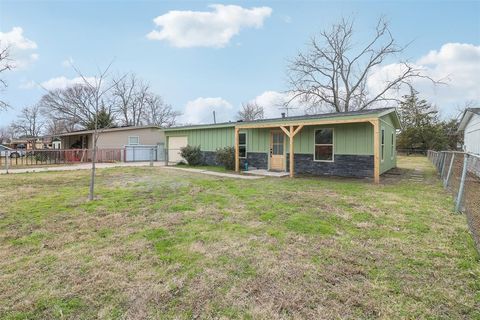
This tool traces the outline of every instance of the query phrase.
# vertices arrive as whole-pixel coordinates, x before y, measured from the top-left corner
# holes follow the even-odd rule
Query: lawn
[[[361,180],[318,178],[235,180],[154,167],[98,169],[97,201],[87,203],[88,171],[4,175],[0,179],[0,319],[68,319],[237,318],[248,319],[309,318],[451,318],[467,319],[480,318],[480,263],[463,215],[452,214],[453,200],[443,189],[425,157],[400,158],[400,176],[391,175],[380,187]],[[424,174],[424,181],[412,181],[408,178],[416,167]]]

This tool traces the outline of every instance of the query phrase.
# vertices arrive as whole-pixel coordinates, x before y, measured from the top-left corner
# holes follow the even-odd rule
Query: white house
[[[465,110],[465,111],[460,122],[458,131],[464,131],[464,152],[472,153],[480,155],[480,108],[469,108]]]

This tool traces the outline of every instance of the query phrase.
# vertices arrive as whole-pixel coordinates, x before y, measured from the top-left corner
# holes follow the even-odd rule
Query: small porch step
[[[262,176],[275,177],[284,177],[289,176],[289,173],[287,172],[282,172],[270,171],[263,169],[253,169],[255,170],[242,171],[242,173],[252,175]]]

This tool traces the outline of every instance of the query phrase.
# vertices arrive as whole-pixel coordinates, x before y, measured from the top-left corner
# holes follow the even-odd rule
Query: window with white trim
[[[384,161],[385,149],[385,130],[383,127],[381,130],[381,161]]]
[[[138,145],[139,143],[139,136],[129,136],[128,139],[128,145]]]
[[[325,161],[330,162],[334,160],[333,132],[333,128],[323,128],[321,129],[316,129],[314,132],[314,161]]]
[[[239,133],[239,158],[246,158],[247,152],[247,140],[246,133]]]

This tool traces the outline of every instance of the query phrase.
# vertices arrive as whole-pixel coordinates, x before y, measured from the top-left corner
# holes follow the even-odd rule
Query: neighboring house
[[[21,138],[17,138],[11,139],[9,146],[13,149],[25,149],[29,150],[38,149],[42,149],[45,147],[43,142],[41,138],[19,137]]]
[[[168,162],[177,162],[182,160],[179,149],[187,145],[200,146],[205,164],[216,165],[215,154],[217,149],[225,147],[236,147],[236,171],[246,168],[245,162],[248,162],[248,167],[276,171],[290,172],[290,177],[297,173],[303,174],[330,175],[352,177],[374,177],[378,183],[380,174],[396,167],[396,130],[401,127],[398,115],[393,107],[350,112],[300,116],[258,120],[247,122],[236,122],[168,128],[164,130],[166,138]],[[294,154],[289,154],[292,148]]]
[[[165,137],[159,126],[131,126],[127,127],[108,128],[99,130],[99,135],[97,143],[97,148],[103,151],[125,149],[125,154],[121,160],[132,161],[146,161],[150,159],[151,149],[158,147],[154,156],[154,160],[163,160],[163,153]],[[56,135],[55,137],[61,141],[55,143],[56,149],[93,149],[93,140],[94,130],[83,130],[81,131],[70,132]]]
[[[465,111],[460,122],[458,130],[460,132],[464,132],[464,143],[463,150],[469,153],[480,154],[480,108],[469,108],[465,110]]]

